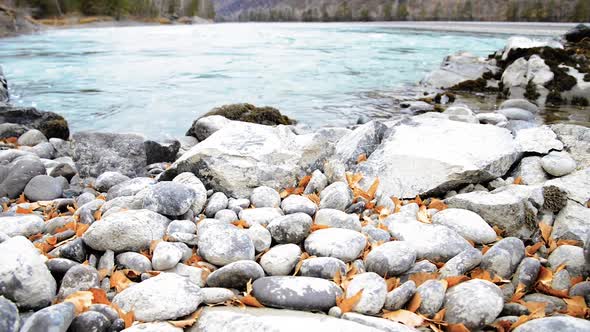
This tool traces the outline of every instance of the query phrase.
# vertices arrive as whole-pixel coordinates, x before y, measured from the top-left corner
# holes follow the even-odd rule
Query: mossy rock
[[[461,82],[453,86],[449,89],[450,91],[469,92],[496,92],[499,90],[496,88],[487,86],[487,80],[482,77],[475,80],[469,80]]]
[[[284,115],[282,115],[278,109],[271,107],[257,107],[251,104],[244,103],[242,104],[231,104],[215,108],[203,116],[204,117],[214,115],[219,115],[231,120],[255,123],[265,125],[289,125],[294,124],[297,122]]]
[[[58,138],[68,140],[70,135],[68,123],[62,116],[52,112],[46,112],[40,111],[34,108],[29,108],[5,106],[0,106],[0,123],[13,123],[22,125],[39,130],[48,138]]]

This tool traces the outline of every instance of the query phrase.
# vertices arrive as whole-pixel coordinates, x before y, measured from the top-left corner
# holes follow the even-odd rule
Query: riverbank
[[[2,331],[35,331],[38,326],[58,331],[147,331],[294,330],[376,331],[509,330],[520,332],[549,330],[558,325],[563,332],[590,330],[590,232],[590,128],[566,124],[546,125],[539,122],[540,106],[516,96],[517,88],[507,101],[480,115],[457,103],[449,90],[407,106],[411,112],[400,119],[362,121],[353,127],[302,128],[275,109],[244,104],[221,107],[187,125],[186,137],[156,142],[135,134],[84,132],[70,132],[66,119],[57,114],[7,105],[0,107],[0,253],[0,300]],[[467,81],[494,79],[488,73],[493,60],[462,55],[448,58],[441,68],[447,75],[433,74],[423,82],[439,87],[441,76],[452,87]],[[549,57],[536,61],[537,76],[526,75],[529,67],[521,66],[520,76],[539,85],[556,66],[541,66]],[[543,52],[560,48],[556,45],[509,47],[503,50],[508,60],[525,50]],[[584,32],[565,35],[569,43],[584,43]],[[456,82],[447,81],[450,72],[464,76]],[[518,57],[528,63],[534,55]],[[513,61],[500,73],[505,76]]]

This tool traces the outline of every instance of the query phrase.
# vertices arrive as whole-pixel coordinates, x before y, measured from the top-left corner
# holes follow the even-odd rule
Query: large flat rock
[[[474,124],[419,116],[404,121],[392,128],[392,132],[359,168],[368,180],[379,176],[381,190],[388,196],[408,198],[418,195],[443,193],[465,184],[484,182],[504,175],[519,157],[516,143],[509,131],[495,126]]]

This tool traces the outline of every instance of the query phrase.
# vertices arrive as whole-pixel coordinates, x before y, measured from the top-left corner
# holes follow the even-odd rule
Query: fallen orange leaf
[[[74,304],[77,314],[81,313],[85,311],[92,305],[93,297],[93,293],[89,291],[78,291],[68,296],[67,296],[64,302],[70,302]]]
[[[299,261],[296,266],[293,276],[295,276],[298,274],[301,267],[303,263],[303,261],[311,257],[307,252],[303,252],[300,256]]]
[[[459,276],[454,276],[445,278],[446,282],[447,280],[448,286],[449,288],[466,281],[470,280],[469,276],[461,275]]]
[[[367,159],[367,158],[366,154],[362,153],[364,154],[359,155],[357,159],[357,164],[359,164],[366,161]]]
[[[346,313],[352,311],[354,307],[360,300],[362,296],[363,290],[361,290],[351,297],[346,298],[342,297],[338,297],[337,300],[337,306],[341,309],[342,313]]]
[[[310,227],[310,232],[314,232],[318,230],[330,228],[330,226],[321,224],[314,224],[316,223],[312,224],[311,229]]]
[[[543,242],[538,242],[534,244],[534,245],[526,247],[526,255],[530,257],[534,255],[544,244]]]
[[[542,222],[541,221],[538,225],[541,231],[541,233],[542,237],[546,244],[547,243],[548,243],[552,231],[552,227]]]
[[[21,194],[18,198],[16,202],[16,204],[28,203],[29,202],[26,198],[24,194],[25,193],[21,193]]]
[[[420,306],[422,301],[421,297],[419,293],[415,293],[413,297],[411,299],[407,306],[407,310],[415,313],[418,309]]]
[[[196,311],[188,317],[182,320],[173,321],[169,321],[167,322],[178,328],[185,328],[193,326],[196,322],[200,315],[203,309],[204,308],[200,308],[200,309]]]
[[[102,304],[109,305],[111,304],[106,295],[106,293],[104,290],[96,288],[90,288],[89,291],[93,294],[93,298],[92,303],[95,304]]]
[[[460,323],[461,324],[449,324],[447,327],[447,332],[470,332],[470,330],[466,328],[464,324]]]
[[[237,227],[242,229],[246,228],[250,228],[247,226],[249,226],[248,222],[244,220],[237,220],[230,223]]]
[[[428,207],[430,209],[436,209],[440,211],[447,209],[448,207],[442,200],[438,199],[431,199],[430,203]]]
[[[56,245],[57,241],[57,237],[53,236],[49,236],[51,237],[46,238],[46,243],[50,244],[51,245]]]
[[[397,213],[401,211],[401,209],[402,203],[400,199],[396,197],[393,197],[391,198],[395,206],[394,211],[393,213]]]
[[[251,295],[247,295],[240,298],[240,301],[244,304],[248,306],[260,308],[261,308],[265,307],[253,296]]]
[[[426,206],[422,205],[417,213],[417,220],[423,223],[430,224],[433,222],[431,221],[427,211]]]
[[[523,180],[522,177],[518,176],[520,177],[518,177],[514,180],[513,184],[517,185],[521,185]]]
[[[418,287],[426,281],[431,280],[437,279],[439,275],[439,273],[435,272],[430,273],[428,272],[420,272],[418,273],[413,274],[407,279],[414,281],[416,285],[416,287]]]
[[[444,320],[446,312],[446,308],[442,308],[438,313],[436,313],[432,319],[432,321],[436,322],[440,322],[440,323],[444,322]]]
[[[580,318],[584,318],[588,315],[589,311],[588,307],[583,296],[574,296],[569,299],[564,298],[563,300],[567,303],[567,308],[566,312],[568,315]]]
[[[303,188],[305,188],[309,183],[311,179],[311,176],[309,175],[305,176],[299,181],[299,183],[298,187]]]
[[[396,310],[398,311],[388,312],[384,313],[382,317],[389,320],[396,321],[410,327],[416,327],[421,325],[424,323],[424,319],[420,316],[410,311],[404,310]]]
[[[25,208],[18,206],[17,205],[16,212],[18,214],[32,214],[33,212],[33,208],[31,207],[25,209]]]
[[[110,280],[110,286],[111,288],[115,288],[117,292],[120,292],[132,285],[133,283],[132,281],[128,279],[124,272],[120,271],[116,271],[111,275]]]
[[[320,202],[321,201],[319,196],[317,194],[313,193],[311,194],[305,195],[305,196],[317,205],[319,206]]]
[[[526,287],[524,284],[520,283],[519,283],[511,299],[511,302],[516,302],[526,295]]]
[[[82,237],[83,235],[87,230],[90,226],[87,224],[78,223],[76,227],[76,236],[78,237]]]
[[[93,216],[95,221],[97,221],[101,219],[102,217],[102,211],[100,210],[96,210],[96,211]]]
[[[385,280],[386,282],[387,287],[387,291],[389,292],[394,289],[398,287],[400,283],[400,279],[398,278],[393,277]]]

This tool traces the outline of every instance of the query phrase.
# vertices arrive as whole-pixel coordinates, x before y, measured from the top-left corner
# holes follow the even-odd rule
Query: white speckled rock
[[[567,204],[559,213],[556,217],[551,235],[555,239],[571,239],[587,243],[590,238],[590,209],[576,203],[568,200]]]
[[[389,292],[386,297],[386,300],[384,306],[385,309],[395,311],[403,308],[408,301],[412,298],[416,291],[416,285],[414,281],[410,280],[403,283],[403,284]]]
[[[103,251],[110,249],[116,252],[127,251],[140,251],[138,250],[149,248],[151,241],[160,240],[164,237],[166,229],[171,220],[163,216],[148,210],[129,210],[110,214],[97,222],[93,223],[85,233],[83,239],[86,245],[96,250]]]
[[[196,194],[194,190],[184,184],[168,181],[163,181],[151,186],[145,190],[143,197],[143,208],[165,215],[174,216],[180,216],[187,212],[192,206],[194,202]]]
[[[256,223],[261,225],[266,226],[273,220],[284,215],[282,210],[277,208],[253,208],[251,209],[246,209],[242,210],[239,214],[239,218],[246,221],[248,224],[250,226]]]
[[[244,260],[231,263],[215,271],[208,276],[207,281],[207,285],[210,287],[220,287],[227,288],[244,289],[249,280],[253,281],[258,279],[264,277],[264,272],[261,266],[256,262],[249,260]]]
[[[19,137],[17,141],[18,144],[22,146],[34,146],[40,143],[47,142],[48,142],[48,140],[42,132],[36,129],[30,129]]]
[[[167,273],[162,273],[159,275],[148,279],[132,286],[124,290],[113,298],[113,302],[126,312],[133,311],[136,319],[141,321],[148,322],[163,320],[170,320],[187,315],[197,310],[202,298],[199,287],[187,278],[175,274]]]
[[[308,214],[302,213],[296,213],[272,219],[267,228],[274,240],[278,243],[299,243],[305,239],[309,233],[312,225],[312,219]]]
[[[372,272],[357,274],[350,283],[346,291],[346,299],[355,296],[358,292],[362,291],[361,300],[353,307],[353,311],[364,314],[374,315],[381,311],[385,302],[387,294],[387,286],[383,278],[377,274]]]
[[[273,247],[261,257],[260,264],[266,273],[267,275],[274,276],[289,275],[297,264],[302,251],[299,246],[294,244],[284,244],[282,245],[278,245]]]
[[[134,325],[122,331],[126,332],[182,332],[183,329],[175,327],[169,323],[165,322],[155,322],[153,323],[142,323]]]
[[[332,280],[339,270],[341,276],[345,275],[346,271],[346,264],[339,259],[331,257],[316,257],[305,259],[302,263],[300,270],[300,274],[303,276],[320,278]]]
[[[436,314],[441,308],[444,302],[447,283],[443,281],[433,280],[427,280],[417,288],[416,292],[419,294],[422,300],[417,312],[430,317]]]
[[[304,191],[304,194],[320,193],[327,185],[328,181],[326,176],[319,170],[315,170],[312,174],[312,176]]]
[[[449,289],[446,293],[444,307],[446,310],[445,320],[453,324],[464,324],[468,329],[475,330],[480,329],[494,321],[502,310],[504,303],[501,289],[494,284],[486,280],[474,279],[459,284]]]
[[[445,264],[440,270],[441,278],[447,278],[447,277],[463,275],[476,267],[481,263],[482,257],[481,251],[474,248],[468,248],[451,259],[445,263]]]
[[[558,247],[552,252],[548,258],[549,265],[554,271],[559,265],[565,264],[568,271],[573,277],[580,276],[580,275],[585,277],[589,275],[590,271],[590,265],[587,264],[584,257],[584,250],[580,247],[569,245],[563,245]]]
[[[352,192],[349,187],[347,183],[343,182],[335,182],[330,185],[323,190],[320,194],[320,209],[324,209],[328,208],[340,210],[345,210],[352,202]]]
[[[303,196],[295,195],[290,195],[281,202],[281,207],[285,214],[301,213],[305,213],[312,216],[316,213],[318,207],[315,203],[308,198]]]
[[[261,186],[262,187],[255,188],[252,192],[250,196],[250,201],[253,206],[257,208],[269,207],[272,208],[278,208],[281,202],[281,197],[277,191],[269,187]]]
[[[269,231],[264,227],[256,223],[246,230],[246,234],[250,237],[254,245],[256,253],[262,252],[270,248],[272,241],[272,237]]]
[[[437,224],[445,226],[454,230],[463,237],[476,243],[483,244],[494,242],[496,239],[497,235],[491,226],[488,225],[485,220],[475,213],[470,210],[450,208],[451,209],[446,209],[435,214],[432,219],[433,224]]]
[[[515,138],[521,152],[545,154],[552,150],[562,150],[564,146],[562,142],[558,140],[556,135],[547,125],[519,130]]]
[[[94,184],[95,189],[101,192],[108,192],[110,188],[114,186],[129,180],[130,178],[118,172],[108,171],[110,172],[105,172],[98,176]]]
[[[513,178],[517,178],[520,177],[522,182],[520,183],[527,185],[541,184],[547,181],[549,178],[547,174],[544,170],[541,164],[541,157],[537,156],[530,156],[522,159],[512,175]]]
[[[514,329],[514,332],[533,332],[550,331],[571,332],[590,331],[590,321],[578,318],[567,316],[554,316],[552,317],[546,317],[529,321],[521,325]]]
[[[507,237],[498,242],[483,255],[481,266],[482,269],[487,270],[505,279],[510,278],[522,260],[525,256],[525,248],[523,243],[520,239],[512,237]]]
[[[10,237],[21,235],[26,237],[43,232],[45,225],[43,219],[39,216],[30,214],[32,215],[23,215],[0,217],[0,231]]]
[[[341,289],[334,283],[325,279],[306,277],[275,276],[261,278],[253,282],[253,294],[263,305],[280,308],[299,310],[317,310],[326,311],[336,305],[336,298],[342,294]]]
[[[206,281],[209,271],[198,267],[194,267],[180,263],[173,268],[162,272],[173,273],[187,278],[198,286],[201,287],[205,287]]]
[[[361,224],[358,215],[354,214],[348,214],[342,211],[334,209],[320,209],[317,213],[315,217],[315,223],[319,225],[324,225],[329,226],[335,228],[341,228],[350,229],[359,232],[361,231]]]
[[[215,287],[207,287],[201,289],[201,293],[203,298],[203,303],[208,304],[218,304],[223,303],[232,299],[236,297],[236,294],[229,289],[225,288]]]
[[[116,258],[117,265],[121,268],[125,268],[137,271],[141,273],[152,270],[152,265],[150,260],[145,256],[139,253],[133,252],[126,252],[117,255]],[[108,255],[104,258],[108,260]],[[103,262],[102,257],[100,262]],[[106,264],[110,263],[104,262]],[[107,268],[109,267],[107,264]]]
[[[223,266],[241,260],[254,260],[255,250],[253,242],[244,231],[230,224],[216,224],[205,227],[204,231],[198,233],[198,242],[199,254],[209,262],[213,264]]]
[[[171,181],[175,182],[180,183],[185,185],[192,189],[195,193],[195,199],[192,204],[191,209],[195,215],[199,215],[202,211],[207,201],[207,190],[203,184],[194,174],[189,172],[185,172],[178,175]]]
[[[181,260],[183,256],[183,252],[179,246],[174,243],[164,242],[162,241],[157,244],[153,252],[152,261],[153,269],[161,271],[170,269],[176,266]]]
[[[367,271],[374,272],[383,277],[390,277],[395,276],[407,271],[415,263],[416,257],[416,252],[412,246],[402,241],[391,241],[383,244],[372,249],[370,253],[366,256],[365,263]]]
[[[236,213],[232,210],[226,209],[224,209],[219,211],[215,214],[214,219],[220,220],[229,223],[233,222],[238,220],[238,217]]]
[[[226,195],[225,194],[221,192],[217,192],[210,196],[209,201],[208,201],[206,206],[204,212],[205,215],[210,218],[214,217],[217,212],[221,210],[226,209],[228,204],[228,199]]]
[[[574,159],[566,152],[552,152],[541,159],[541,164],[544,170],[551,175],[559,177],[572,173],[576,168],[576,163]]]
[[[304,243],[306,251],[312,255],[323,257],[332,257],[337,258],[345,262],[350,262],[361,256],[366,244],[366,239],[361,233],[346,229],[332,228],[321,229],[310,234],[307,238]]]

